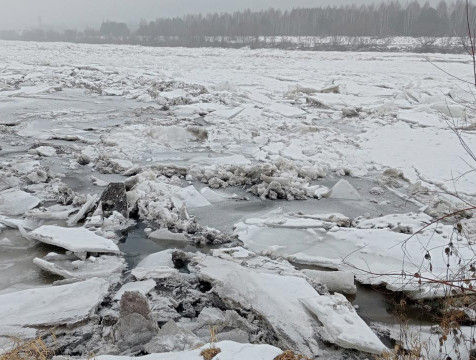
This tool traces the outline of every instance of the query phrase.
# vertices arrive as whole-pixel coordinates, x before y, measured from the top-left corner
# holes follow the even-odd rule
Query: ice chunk
[[[312,316],[299,301],[300,298],[312,298],[318,295],[312,286],[302,278],[263,273],[245,268],[236,263],[209,256],[197,259],[199,275],[203,280],[210,281],[215,284],[214,290],[222,300],[231,304],[238,304],[245,309],[252,310],[265,318],[278,336],[285,347],[295,349],[307,356],[314,356],[320,353],[318,342],[314,328],[317,324]]]
[[[30,194],[20,190],[14,189],[8,189],[0,192],[0,214],[15,216],[23,215],[26,211],[34,208],[40,204],[41,200],[38,198]]]
[[[119,249],[113,241],[97,235],[85,228],[66,228],[57,226],[45,225],[28,234],[35,240],[48,244],[60,247],[73,252],[78,253],[90,252],[93,253],[120,253]]]
[[[27,290],[0,295],[0,311],[1,325],[4,326],[8,325],[21,327],[26,326],[52,326],[62,324],[74,324],[87,319],[107,294],[109,286],[107,280],[95,278],[86,281],[60,286],[52,286]]]
[[[171,198],[173,202],[175,207],[179,209],[185,204],[189,208],[196,208],[210,206],[211,204],[207,199],[196,190],[194,186],[190,186],[186,188],[180,188],[171,195]]]
[[[154,280],[150,279],[149,280],[133,282],[128,283],[122,286],[118,292],[116,294],[113,299],[113,300],[118,301],[120,300],[123,294],[127,291],[134,292],[138,292],[145,296],[146,295],[156,286],[156,282]]]
[[[191,241],[182,233],[173,233],[171,232],[167,229],[160,229],[148,234],[148,237],[153,239],[156,240],[166,240],[179,241],[186,242]]]
[[[159,266],[167,266],[173,268],[174,264],[172,260],[172,253],[177,249],[169,249],[149,255],[141,261],[139,263],[136,268],[143,268]]]
[[[291,106],[286,104],[279,103],[275,103],[270,106],[266,109],[269,111],[277,113],[285,117],[291,118],[295,118],[302,117],[306,115],[306,112],[295,106]]]
[[[332,187],[330,191],[327,193],[325,197],[336,199],[357,200],[361,200],[361,196],[355,189],[347,180],[341,179],[337,184]]]
[[[232,196],[227,194],[218,192],[209,188],[210,187],[206,187],[202,189],[201,189],[200,193],[210,202],[212,203],[225,201],[233,198]]]
[[[34,149],[33,150],[35,153],[41,156],[47,157],[51,157],[56,155],[56,150],[54,147],[48,146],[41,146]]]
[[[333,292],[337,292],[345,294],[356,294],[357,290],[354,280],[354,274],[349,271],[324,271],[310,270],[304,269],[303,272],[306,276],[319,282],[326,285],[329,291]]]
[[[70,226],[72,226],[76,224],[93,208],[97,201],[99,197],[97,194],[93,194],[95,195],[88,195],[86,203],[82,206],[78,213],[73,216],[69,219],[68,224]]]
[[[36,209],[28,211],[25,214],[26,217],[35,219],[50,220],[66,220],[69,216],[72,213],[77,210],[73,206],[69,205],[67,206],[56,204],[46,208]]]
[[[413,298],[428,298],[441,296],[449,289],[444,286],[435,287],[430,284],[419,284],[419,278],[413,276],[416,272],[429,279],[441,279],[447,271],[446,257],[444,253],[450,239],[454,234],[454,226],[438,224],[427,226],[429,217],[423,214],[407,214],[405,215],[394,215],[368,220],[360,220],[357,224],[358,228],[333,227],[330,231],[324,227],[313,227],[311,222],[302,227],[287,226],[288,217],[281,218],[247,219],[245,223],[237,223],[235,232],[246,247],[256,252],[277,256],[281,256],[290,261],[306,264],[312,264],[340,270],[351,270],[360,282],[375,285],[385,285],[391,291],[404,291]],[[467,239],[460,237],[453,244],[455,254],[448,259],[450,267],[458,267],[459,262],[466,263],[473,257]],[[402,277],[402,266],[407,275]]]
[[[120,172],[123,172],[127,170],[132,167],[133,167],[134,164],[131,161],[123,159],[109,159],[110,162],[114,167],[116,169]]]
[[[324,296],[319,296],[311,298],[303,298],[300,300],[306,308],[317,316],[324,326],[323,337],[327,340],[340,346],[346,348],[354,349],[375,354],[380,354],[388,349],[375,334],[358,315],[353,307],[342,294],[338,294]]]
[[[125,261],[122,257],[104,255],[99,257],[90,257],[84,261],[80,260],[76,260],[72,262],[68,259],[64,260],[54,260],[46,261],[45,259],[35,258],[32,262],[42,269],[51,273],[61,276],[66,279],[89,279],[95,277],[109,277],[115,274],[120,274],[125,267]]]
[[[165,279],[177,274],[178,274],[178,270],[167,266],[156,266],[152,267],[137,267],[136,269],[132,270],[131,274],[138,280],[151,279]]]

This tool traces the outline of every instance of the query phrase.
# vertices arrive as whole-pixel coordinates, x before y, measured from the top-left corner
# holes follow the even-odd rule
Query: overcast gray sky
[[[378,0],[0,0],[0,29],[18,29],[38,26],[41,22],[43,26],[68,27],[81,29],[85,26],[98,27],[102,20],[108,19],[130,23],[138,23],[141,18],[151,20],[161,17],[177,16],[192,13],[204,13],[240,10],[248,8],[259,9],[273,7],[277,8],[310,7],[347,3],[355,3],[360,4],[374,2]]]

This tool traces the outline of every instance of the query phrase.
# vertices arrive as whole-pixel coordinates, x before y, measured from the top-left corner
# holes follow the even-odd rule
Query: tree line
[[[277,37],[314,37],[335,36],[358,37],[393,37],[398,36],[421,37],[440,37],[463,36],[467,33],[466,12],[466,4],[464,0],[458,0],[449,4],[443,0],[434,7],[428,3],[422,4],[416,0],[403,5],[398,1],[392,1],[360,6],[350,5],[337,7],[333,6],[314,8],[302,8],[286,11],[271,9],[260,11],[247,10],[231,13],[198,14],[172,18],[159,18],[153,21],[142,20],[137,28],[132,31],[125,23],[105,21],[98,30],[88,28],[83,31],[67,30],[62,32],[40,29],[32,29],[19,32],[11,31],[0,31],[0,38],[14,40],[59,41],[98,43],[121,43],[151,45],[187,45],[227,43],[248,44],[263,42],[274,44]],[[474,14],[475,6],[471,5],[470,14]]]

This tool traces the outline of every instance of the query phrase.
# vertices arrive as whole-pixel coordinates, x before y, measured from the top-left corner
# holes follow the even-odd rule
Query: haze
[[[255,10],[272,7],[283,9],[301,7],[312,7],[353,3],[360,4],[376,1],[372,0],[236,0],[107,0],[0,0],[0,29],[19,29],[27,27],[36,27],[40,26],[63,28],[81,28],[87,26],[98,27],[103,20],[108,20],[122,21],[131,24],[138,23],[141,18],[151,20],[161,17],[179,16],[191,13],[199,13],[220,12],[240,10],[248,8]]]

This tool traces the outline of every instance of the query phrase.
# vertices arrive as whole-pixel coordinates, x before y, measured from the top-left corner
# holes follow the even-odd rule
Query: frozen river
[[[390,273],[417,272],[437,277],[447,272],[447,260],[441,254],[447,243],[457,238],[458,258],[451,259],[451,266],[474,257],[468,238],[474,234],[473,219],[465,220],[467,234],[456,234],[451,224],[436,224],[418,232],[435,218],[474,204],[476,179],[471,159],[450,126],[456,126],[471,149],[476,143],[473,115],[464,103],[469,99],[468,87],[431,64],[465,79],[472,73],[469,58],[459,55],[376,53],[293,52],[274,50],[175,49],[126,46],[0,42],[0,307],[21,290],[75,286],[99,278],[106,281],[107,299],[122,285],[153,279],[158,285],[146,292],[157,316],[164,314],[157,304],[166,297],[177,322],[201,337],[188,322],[195,323],[205,300],[185,305],[162,282],[177,275],[184,282],[211,289],[231,311],[233,303],[245,308],[250,299],[256,299],[255,315],[269,322],[262,343],[277,339],[272,345],[292,347],[308,356],[340,354],[342,348],[379,354],[384,346],[374,332],[378,326],[390,326],[397,320],[386,310],[394,292],[416,299],[439,297],[445,289],[421,286],[417,281],[394,277]],[[323,307],[346,301],[329,293],[342,292],[350,275],[351,327],[342,326],[338,313],[331,320],[323,316]],[[311,336],[296,322],[284,327],[262,296],[284,296],[275,306],[286,306],[302,315],[302,322],[316,331]],[[99,198],[110,183],[124,183],[125,210],[108,213],[109,200]],[[52,323],[20,321],[0,322],[0,335],[7,335],[19,327],[43,328]],[[190,266],[177,272],[169,258],[171,249],[182,249]],[[118,308],[104,301],[91,307],[101,317]],[[299,302],[280,293],[286,286],[296,286]],[[76,315],[56,323],[74,325],[88,318]],[[318,269],[335,270],[337,278],[325,281]],[[361,338],[354,338],[352,325],[366,328]],[[86,341],[83,349],[66,354],[81,355],[95,345]],[[139,271],[143,263],[154,264],[154,270]],[[368,285],[374,286],[387,295],[375,295]],[[360,325],[358,314],[375,328]],[[355,295],[354,277],[363,286]],[[431,252],[432,264],[425,262],[425,254]],[[309,311],[319,318],[321,324],[314,323]],[[248,341],[258,342],[253,329]],[[229,294],[242,293],[243,297],[229,299]],[[117,349],[103,337],[107,349]],[[344,332],[345,340],[335,334]]]

